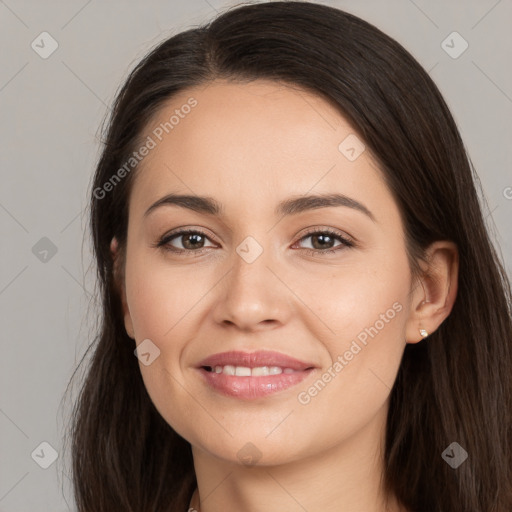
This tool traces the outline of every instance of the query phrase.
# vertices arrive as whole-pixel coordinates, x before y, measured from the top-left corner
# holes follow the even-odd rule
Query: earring
[[[419,331],[422,337],[425,338],[429,336],[429,334],[426,330],[421,328],[420,330],[419,328]]]

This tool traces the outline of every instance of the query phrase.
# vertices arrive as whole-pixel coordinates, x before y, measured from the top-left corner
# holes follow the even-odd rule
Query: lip
[[[308,363],[278,352],[265,350],[253,352],[233,351],[225,352],[212,355],[201,361],[198,365],[199,368],[205,366],[223,366],[228,365],[239,366],[243,366],[251,368],[265,366],[278,366],[284,368],[290,368],[297,371],[302,371],[315,366],[313,363]]]
[[[264,397],[287,389],[298,384],[315,371],[316,367],[313,363],[308,363],[275,351],[260,351],[254,352],[230,351],[212,355],[203,360],[197,365],[197,369],[208,386],[224,395],[249,400]],[[224,365],[241,366],[252,368],[266,366],[275,366],[294,369],[293,373],[262,376],[243,376],[230,375],[208,371],[205,367],[226,366]]]

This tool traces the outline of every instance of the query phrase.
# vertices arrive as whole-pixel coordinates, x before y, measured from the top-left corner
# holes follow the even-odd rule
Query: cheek
[[[364,279],[356,293],[351,293],[337,301],[337,305],[330,306],[330,315],[324,319],[336,334],[331,333],[321,341],[330,359],[315,380],[307,386],[297,390],[297,399],[296,422],[293,432],[298,438],[321,432],[321,441],[316,441],[326,448],[341,438],[349,438],[358,432],[382,411],[392,389],[398,370],[405,345],[405,325],[407,289],[396,282],[380,282],[374,279]]]
[[[169,268],[169,264],[161,263],[153,258],[149,258],[142,255],[135,255],[127,262],[126,273],[126,290],[128,304],[137,340],[148,338],[163,349],[167,340],[174,339],[173,346],[178,339],[176,332],[183,329],[194,306],[201,298],[200,291],[204,296],[205,290],[204,283],[200,284],[193,279],[184,280],[179,271]]]
[[[316,399],[320,407],[340,400],[340,392],[350,410],[356,410],[366,402],[365,410],[371,403],[377,404],[384,401],[394,382],[405,346],[405,331],[410,285],[410,275],[406,256],[397,254],[393,258],[377,253],[371,258],[366,258],[363,265],[349,269],[340,269],[332,273],[320,290],[317,285],[307,299],[316,306],[315,311],[318,315],[316,332],[328,355],[328,366],[324,371],[323,380],[330,391],[322,391],[322,398]],[[304,401],[315,394],[315,390],[304,390],[307,395]],[[325,389],[320,382],[318,388]]]
[[[159,354],[148,366],[139,361],[139,366],[145,387],[152,402],[163,418],[181,435],[187,435],[190,429],[183,413],[190,398],[183,385],[183,370],[180,366],[182,355],[191,337],[192,325],[198,321],[194,316],[194,306],[200,299],[199,292],[205,293],[205,287],[191,279],[192,286],[187,285],[182,273],[171,270],[169,266],[149,258],[142,254],[132,253],[126,265],[126,293],[137,345],[148,339],[158,348]]]
[[[347,341],[356,337],[361,333],[360,340],[364,343],[366,330],[374,325],[382,336],[390,339],[404,327],[405,315],[399,313],[406,309],[410,287],[410,275],[406,256],[396,252],[392,257],[385,255],[383,250],[361,257],[355,258],[345,265],[332,269],[327,276],[310,273],[294,279],[294,290],[300,290],[300,295],[316,314],[313,321],[326,333],[321,337],[328,343],[330,352],[343,350]],[[319,328],[316,333],[320,336]]]

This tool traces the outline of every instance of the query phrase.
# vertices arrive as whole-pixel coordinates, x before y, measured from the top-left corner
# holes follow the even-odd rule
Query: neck
[[[361,512],[408,512],[397,503],[396,498],[386,496],[382,488],[384,432],[382,426],[387,407],[363,429],[342,443],[314,456],[277,465],[264,465],[247,466],[215,457],[209,453],[196,447],[192,447],[198,485],[190,503],[191,512],[218,512],[228,510],[243,510],[247,512],[282,510],[302,512]]]

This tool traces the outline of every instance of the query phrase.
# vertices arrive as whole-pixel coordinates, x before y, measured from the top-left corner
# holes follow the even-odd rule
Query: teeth
[[[247,367],[236,367],[235,370],[235,375],[240,376],[251,376],[251,369]]]
[[[227,365],[223,367],[223,373],[229,375],[235,375],[235,371],[236,367],[231,365]]]
[[[218,374],[223,373],[227,375],[235,376],[260,376],[277,375],[282,373],[289,374],[293,373],[296,371],[289,368],[283,368],[275,366],[267,367],[269,366],[258,367],[252,368],[240,366],[226,365],[224,366],[216,366],[210,370]]]
[[[269,375],[269,368],[266,366],[262,367],[257,367],[252,369],[251,375],[254,376],[265,376]]]

